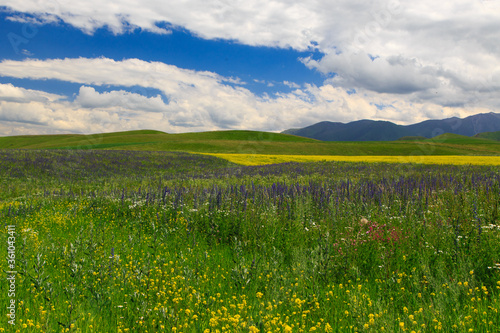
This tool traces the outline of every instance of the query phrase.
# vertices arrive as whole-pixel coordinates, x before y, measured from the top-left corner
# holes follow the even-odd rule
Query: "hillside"
[[[135,131],[119,132],[87,135],[77,134],[17,136],[5,137],[0,137],[0,149],[44,149],[48,148],[79,149],[93,149],[110,148],[122,146],[147,145],[152,145],[171,142],[172,143],[181,142],[185,143],[196,142],[227,141],[237,141],[250,142],[254,141],[265,142],[315,142],[318,140],[284,134],[267,132],[249,131],[221,131],[175,134],[170,134],[158,131],[146,130]]]
[[[498,132],[486,132],[480,133],[474,136],[474,137],[479,138],[487,139],[491,140],[500,141],[500,131],[496,131]]]
[[[487,144],[496,145],[497,143],[493,140],[486,138],[476,136],[472,137],[457,134],[449,133],[445,133],[440,135],[433,137],[434,138],[423,140],[427,142],[429,141],[437,143],[439,142],[449,144]]]
[[[283,133],[296,135],[326,141],[392,141],[404,137],[420,136],[428,138],[431,138],[444,133],[451,133],[466,136],[473,136],[479,133],[484,132],[500,131],[500,113],[487,113],[470,116],[462,119],[454,117],[440,120],[429,120],[410,125],[399,125],[386,121],[363,120],[347,123],[331,122],[325,121],[300,129],[295,129],[283,131]]]
[[[132,131],[89,135],[72,134],[0,137],[0,149],[95,149],[161,151],[177,151],[207,153],[235,153],[258,154],[297,155],[342,155],[346,156],[375,155],[500,155],[500,142],[481,138],[473,138],[451,134],[445,134],[432,139],[401,141],[324,142],[302,137],[285,134],[253,131],[221,131],[194,133],[171,134],[155,131]]]

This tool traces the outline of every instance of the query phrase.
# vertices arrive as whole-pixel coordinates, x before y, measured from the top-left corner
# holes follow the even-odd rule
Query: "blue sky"
[[[137,2],[117,1],[112,4],[90,1],[80,5],[64,0],[40,2],[33,0],[16,1],[2,0],[0,7],[0,135],[64,133],[91,133],[150,128],[172,133],[209,130],[240,129],[275,131],[306,126],[324,120],[345,122],[362,119],[387,120],[402,124],[454,116],[462,117],[480,112],[500,112],[500,52],[497,41],[500,37],[500,7],[494,2],[454,1],[436,5],[429,1],[409,5],[396,1],[320,1],[310,4],[299,1],[201,1],[197,0],[164,2],[152,0]]]
[[[236,77],[246,82],[249,89],[258,94],[267,93],[272,94],[276,92],[290,90],[283,82],[312,83],[318,85],[324,81],[325,75],[306,67],[299,59],[309,57],[320,59],[322,54],[316,50],[302,51],[272,47],[261,46],[257,47],[244,45],[235,41],[219,40],[208,40],[196,37],[187,30],[180,27],[173,29],[171,34],[161,35],[138,29],[125,34],[115,35],[107,27],[99,28],[91,36],[65,23],[27,26],[22,22],[15,22],[7,20],[12,14],[5,8],[0,14],[1,25],[0,35],[5,36],[10,46],[0,49],[0,58],[20,60],[31,58],[41,59],[86,57],[90,58],[103,57],[119,61],[128,58],[135,58],[147,61],[156,61],[175,65],[181,68],[199,71],[211,71],[227,77]],[[24,83],[32,89],[42,89],[55,93],[78,92],[78,85],[67,85],[57,82],[47,85],[47,82],[31,82]],[[15,41],[13,46],[8,37],[9,33],[16,33],[20,39],[10,38]],[[13,78],[3,77],[1,82],[6,83]],[[28,38],[24,38],[23,29],[27,31]],[[126,90],[133,90],[122,86]]]
[[[320,85],[325,79],[326,75],[306,67],[299,59],[308,57],[319,59],[322,54],[314,49],[303,51],[286,48],[245,45],[234,40],[206,39],[194,36],[190,31],[177,26],[168,34],[159,34],[143,30],[138,28],[123,34],[115,34],[106,26],[98,28],[91,35],[62,21],[45,24],[35,24],[8,19],[19,15],[25,20],[36,20],[36,15],[16,12],[4,7],[0,14],[0,36],[4,36],[4,48],[0,49],[0,59],[22,61],[26,59],[37,59],[42,60],[68,58],[97,58],[101,57],[117,60],[135,58],[150,62],[159,62],[174,65],[180,68],[198,71],[210,71],[226,77],[238,78],[249,91],[258,96],[292,92],[294,86],[306,83]],[[0,83],[9,84],[28,89],[63,95],[71,102],[78,93],[82,84],[55,79],[34,80],[30,78],[20,78],[6,75],[0,77]],[[150,97],[160,94],[164,102],[169,100],[161,90],[149,87],[114,85],[90,85],[99,93],[112,91],[117,89]]]

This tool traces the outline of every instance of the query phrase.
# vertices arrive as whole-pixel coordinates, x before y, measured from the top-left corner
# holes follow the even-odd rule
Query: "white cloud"
[[[40,91],[27,89],[16,87],[11,84],[0,84],[0,101],[4,101],[22,103],[28,103],[34,101],[42,102],[45,101],[53,101],[65,98],[64,96],[53,94],[48,93]]]
[[[0,120],[3,122],[7,121],[10,122],[15,122],[31,124],[43,125],[47,125],[50,118],[50,115],[53,111],[49,109],[42,103],[33,102],[27,103],[5,102],[3,100],[0,104]]]
[[[297,83],[287,81],[283,81],[283,83],[284,85],[289,87],[290,88],[296,89],[300,88],[300,85],[296,84]]]
[[[96,1],[90,1],[78,4],[67,0],[52,0],[41,2],[37,0],[16,1],[6,0],[2,4],[19,12],[35,14],[42,20],[54,21],[54,16],[90,34],[100,27],[107,27],[116,34],[126,32],[132,29],[139,28],[157,33],[169,33],[169,28],[160,28],[158,23],[167,22],[175,26],[181,26],[204,38],[212,38],[234,39],[249,45],[270,45],[284,47],[304,48],[310,45],[311,32],[315,25],[316,13],[305,4],[299,2],[273,1],[262,0],[252,1],[230,0],[208,1],[195,0],[166,2],[157,0],[147,0],[139,2],[126,0],[110,2]],[[278,32],[280,39],[275,39]]]
[[[406,59],[402,57],[380,58],[371,59],[366,53],[360,53],[349,55],[341,54],[329,54],[322,58],[321,61],[307,60],[304,61],[309,67],[317,69],[324,73],[328,73],[334,68],[337,75],[329,82],[348,88],[362,88],[381,93],[390,93],[405,94],[435,88],[439,85],[439,78],[436,74],[436,69],[424,66],[420,64],[414,59]]]
[[[82,86],[76,99],[75,102],[85,108],[97,108],[120,107],[125,109],[142,110],[152,112],[161,112],[166,110],[166,106],[160,96],[151,97],[149,98],[139,94],[127,92],[122,90],[100,93],[96,92],[94,88],[85,86]]]
[[[64,0],[4,0],[3,5],[15,11],[10,19],[32,23],[64,21],[90,34],[100,27],[107,27],[117,35],[137,28],[158,33],[168,33],[171,27],[182,27],[203,38],[233,40],[243,44],[277,47],[305,50],[315,48],[324,53],[324,57],[318,60],[304,59],[306,65],[333,77],[328,83],[347,89],[356,88],[383,94],[404,94],[414,103],[431,103],[445,107],[471,105],[497,109],[500,87],[500,2],[491,0],[473,1],[460,0],[439,2],[427,0],[410,2],[395,0],[364,1],[360,0],[314,1],[284,0],[198,0],[176,1],[145,0],[139,2],[127,0],[108,2],[91,0],[83,2]],[[70,79],[88,84],[100,84],[108,81],[107,75],[115,69],[103,70],[103,75],[93,75],[93,82],[84,81],[84,73],[77,75],[68,67],[57,72],[62,80]],[[164,87],[173,95],[187,91],[197,91],[202,88],[181,85]],[[181,82],[194,74],[200,81],[205,74],[172,70]],[[219,83],[238,79],[223,78],[207,72],[202,80]],[[144,76],[141,66],[155,66],[138,63],[137,72]],[[18,12],[33,14],[34,18],[23,16]]]
[[[86,109],[79,107],[76,103],[62,102],[36,102],[24,103],[8,102],[0,101],[0,122],[3,126],[0,127],[0,135],[40,134],[59,133],[95,133],[125,130],[156,128],[163,120],[163,115],[158,113],[151,113],[135,110],[131,113],[120,108],[115,107]]]
[[[382,94],[362,88],[353,94],[343,87],[328,82],[319,87],[307,84],[288,93],[281,93],[271,96],[258,97],[244,87],[228,84],[228,79],[212,72],[187,70],[157,62],[149,62],[133,59],[119,61],[103,58],[92,59],[80,58],[75,59],[0,61],[0,75],[26,79],[57,79],[82,85],[73,102],[60,96],[16,87],[10,84],[0,85],[0,122],[14,124],[17,132],[3,130],[0,135],[21,134],[31,128],[32,133],[63,132],[92,133],[138,129],[154,129],[172,133],[224,129],[249,129],[275,131],[305,126],[324,120],[347,122],[366,118],[388,120],[406,124],[424,120],[430,117],[443,118],[454,116],[465,116],[481,111],[485,112],[489,110],[472,103],[467,107],[443,107],[435,103],[418,101],[420,90],[410,94],[410,100],[400,94]],[[158,89],[167,99],[165,103],[160,96],[148,97],[140,93],[140,89],[131,93],[115,87],[138,87]],[[104,86],[107,91],[100,93],[92,86]],[[383,104],[386,108],[377,108]]]

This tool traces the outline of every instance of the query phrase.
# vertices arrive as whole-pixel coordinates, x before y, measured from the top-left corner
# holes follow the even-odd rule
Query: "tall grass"
[[[13,331],[30,332],[307,332],[311,331],[466,332],[470,331],[495,332],[500,322],[500,229],[498,222],[500,191],[500,171],[494,167],[331,162],[297,163],[242,167],[212,157],[170,153],[73,151],[2,151],[0,166],[3,191],[0,204],[0,215],[5,225],[17,225],[17,321]],[[7,282],[0,284],[0,302],[7,305]],[[4,318],[0,323],[0,330],[9,331],[13,329]],[[0,244],[7,244],[7,228],[0,235]],[[7,262],[3,259],[1,268],[7,272]]]

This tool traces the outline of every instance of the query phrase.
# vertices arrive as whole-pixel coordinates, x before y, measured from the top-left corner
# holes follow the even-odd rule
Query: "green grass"
[[[437,136],[431,139],[427,139],[424,141],[429,141],[438,143],[439,142],[451,144],[491,144],[495,145],[497,143],[494,141],[486,138],[480,137],[470,137],[456,134],[446,133]]]
[[[117,142],[115,143],[109,143],[93,144],[85,145],[65,146],[61,147],[49,148],[50,149],[63,149],[84,150],[92,149],[95,150],[106,149],[120,147],[123,149],[124,146],[135,146],[151,144],[156,142]]]
[[[422,136],[405,136],[398,139],[400,141],[420,141],[427,140],[427,138]]]
[[[498,131],[496,132],[485,132],[477,134],[475,137],[480,138],[487,139],[491,140],[500,141],[500,132]]]
[[[49,135],[5,137],[0,138],[0,149],[120,149],[150,151],[176,151],[210,153],[242,153],[300,155],[390,155],[394,156],[401,155],[496,155],[500,154],[500,143],[493,140],[478,138],[472,138],[449,134],[444,134],[433,139],[419,140],[407,140],[372,142],[324,142],[296,136],[283,134],[252,131],[222,131],[176,134],[169,134],[156,131],[132,131],[124,132],[89,135]]]
[[[169,136],[168,134],[157,131],[132,131],[128,132],[122,132],[86,135],[71,134],[55,135],[11,136],[13,137],[0,137],[0,149],[42,149],[51,148],[74,147],[92,147],[99,144],[120,143],[135,143],[153,142]]]
[[[366,163],[292,163],[255,167],[242,167],[214,157],[180,153],[101,150],[0,150],[0,217],[3,224],[0,235],[4,255],[0,267],[4,271],[12,270],[6,261],[8,237],[15,237],[16,303],[16,326],[9,325],[5,314],[0,321],[0,332],[259,332],[496,332],[500,319],[500,171],[495,167]],[[4,306],[10,302],[7,279],[0,282],[0,303]],[[15,231],[9,234],[6,225],[12,225]]]

